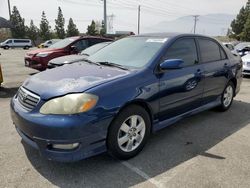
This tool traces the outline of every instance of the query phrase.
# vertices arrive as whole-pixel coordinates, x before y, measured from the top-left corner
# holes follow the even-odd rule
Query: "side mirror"
[[[182,67],[182,63],[183,65],[184,61],[180,59],[169,59],[171,60],[166,60],[160,64],[160,70],[164,70],[162,71],[166,70],[175,69],[181,69]]]

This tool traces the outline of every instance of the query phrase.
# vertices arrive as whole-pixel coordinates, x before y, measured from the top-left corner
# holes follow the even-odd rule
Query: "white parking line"
[[[135,167],[129,163],[125,161],[120,162],[126,167],[140,176],[154,185],[158,188],[163,188],[164,186],[164,185],[157,181],[153,178],[151,178],[151,177],[141,170]]]
[[[121,163],[132,171],[134,172],[157,187],[158,188],[165,188],[168,182],[172,180],[175,176],[181,172],[182,172],[187,169],[187,168],[193,164],[198,160],[198,156],[193,158],[192,158],[186,161],[171,169],[167,171],[162,174],[159,174],[159,179],[162,179],[162,181],[159,181],[154,178],[151,177],[141,170],[136,167],[135,167],[129,163],[125,161],[121,162]]]

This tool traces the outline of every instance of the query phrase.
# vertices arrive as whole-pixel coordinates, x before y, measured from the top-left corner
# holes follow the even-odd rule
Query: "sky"
[[[240,8],[246,4],[247,0],[107,0],[107,15],[109,15],[109,21],[113,19],[113,23],[110,21],[110,31],[132,31],[137,33],[137,25],[138,5],[141,5],[141,33],[149,32],[151,27],[163,21],[168,21],[176,19],[183,16],[196,15],[216,14],[220,13],[231,14],[237,14]],[[92,19],[100,21],[103,19],[103,0],[10,0],[11,7],[16,6],[20,12],[21,16],[26,20],[25,24],[29,25],[30,20],[33,19],[35,24],[39,26],[42,11],[45,11],[47,17],[53,29],[54,27],[54,20],[57,16],[58,6],[60,6],[66,21],[65,26],[67,26],[69,18],[72,17],[80,32],[86,32],[87,25],[89,25]],[[0,0],[0,16],[9,19],[8,12],[7,0]]]

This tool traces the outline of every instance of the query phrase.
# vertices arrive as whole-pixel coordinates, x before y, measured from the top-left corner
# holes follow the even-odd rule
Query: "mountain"
[[[196,33],[208,35],[213,36],[223,36],[227,34],[227,30],[230,26],[231,22],[236,16],[237,15],[225,14],[206,14],[208,15],[203,15],[199,16],[196,29]],[[164,21],[152,26],[153,31],[166,32],[173,32],[188,33],[192,33],[194,30],[194,17],[190,16],[184,16],[186,17],[181,17],[175,20],[169,21]]]

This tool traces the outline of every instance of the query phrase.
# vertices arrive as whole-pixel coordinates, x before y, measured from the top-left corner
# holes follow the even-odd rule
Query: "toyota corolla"
[[[107,151],[113,156],[120,159],[127,159],[135,156],[142,150],[151,133],[155,132],[183,118],[215,107],[223,111],[229,110],[235,96],[239,92],[242,78],[242,61],[221,44],[212,38],[204,36],[187,34],[147,34],[121,39],[109,45],[83,61],[42,72],[31,77],[25,81],[11,101],[11,116],[17,131],[25,142],[34,148],[40,151],[41,155],[50,160],[63,161],[77,161]]]

